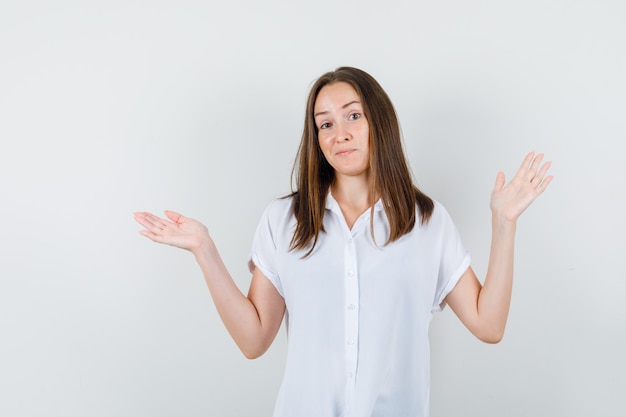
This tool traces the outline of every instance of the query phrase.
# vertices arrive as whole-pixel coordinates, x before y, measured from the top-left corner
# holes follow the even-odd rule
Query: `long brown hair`
[[[390,225],[390,232],[385,245],[412,231],[416,222],[416,204],[419,210],[421,224],[427,223],[432,214],[434,207],[433,201],[416,187],[413,183],[403,150],[400,129],[395,110],[388,96],[376,80],[369,74],[359,69],[350,67],[341,67],[319,77],[312,86],[307,101],[303,132],[292,173],[293,181],[298,188],[290,195],[294,198],[294,212],[297,224],[291,243],[291,249],[308,250],[304,257],[310,256],[318,241],[319,233],[324,231],[323,223],[327,194],[335,179],[334,170],[326,160],[320,148],[318,140],[318,130],[314,118],[314,107],[318,94],[324,86],[339,82],[344,82],[352,86],[361,99],[366,119],[369,125],[370,170],[372,181],[371,198],[380,197]],[[373,213],[375,201],[371,201],[371,208]]]

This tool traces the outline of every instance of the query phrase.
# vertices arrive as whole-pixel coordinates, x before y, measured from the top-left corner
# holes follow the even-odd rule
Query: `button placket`
[[[348,389],[350,392],[354,386],[358,360],[358,321],[359,317],[358,310],[359,289],[358,282],[357,257],[354,243],[354,239],[351,235],[346,238],[345,247],[345,274],[344,278],[345,292],[345,304],[346,308],[345,317],[345,348],[346,370]]]

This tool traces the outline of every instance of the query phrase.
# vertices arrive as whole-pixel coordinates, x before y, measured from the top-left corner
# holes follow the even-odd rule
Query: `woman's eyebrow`
[[[344,109],[348,107],[353,104],[359,104],[361,103],[357,100],[354,100],[342,106],[343,110]],[[314,118],[318,117],[316,116],[327,114],[328,112],[326,109],[325,111],[321,111],[314,114]]]
[[[357,103],[355,104],[360,104],[360,102],[356,100],[354,100],[344,105],[342,108],[344,108],[344,109],[350,106],[351,105]]]

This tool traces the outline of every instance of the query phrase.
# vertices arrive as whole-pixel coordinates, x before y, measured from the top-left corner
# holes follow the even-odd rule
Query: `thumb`
[[[182,223],[184,220],[184,216],[176,212],[168,210],[167,211],[166,209],[165,214],[169,219],[178,224]]]
[[[497,175],[495,184],[494,189],[494,190],[498,190],[502,189],[505,183],[505,175],[501,170]]]

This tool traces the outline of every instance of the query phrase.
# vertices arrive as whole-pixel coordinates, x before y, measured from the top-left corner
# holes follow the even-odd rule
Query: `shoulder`
[[[269,203],[266,207],[264,213],[271,218],[277,217],[283,218],[293,213],[293,209],[294,199],[293,195],[288,195],[284,197],[276,198]]]
[[[445,217],[449,218],[450,216],[446,208],[442,203],[437,200],[433,200],[434,206],[433,212],[433,216],[441,217]]]
[[[283,198],[277,198],[271,201],[266,207],[262,215],[257,227],[254,241],[259,243],[262,246],[271,245],[267,247],[288,247],[292,237],[295,223],[295,217],[293,213],[293,198],[288,196]]]
[[[422,226],[431,229],[439,229],[447,226],[453,224],[452,219],[448,211],[444,205],[440,202],[433,199],[434,206],[432,214],[427,224]]]
[[[273,229],[278,229],[284,227],[293,221],[294,217],[294,212],[293,208],[294,200],[293,196],[287,195],[289,196],[273,199],[266,207],[261,218],[261,223],[266,225]]]

